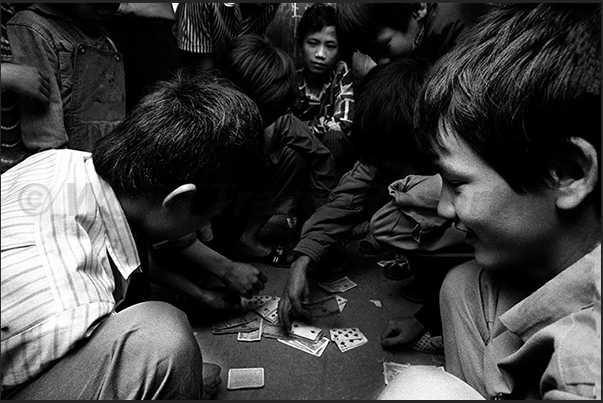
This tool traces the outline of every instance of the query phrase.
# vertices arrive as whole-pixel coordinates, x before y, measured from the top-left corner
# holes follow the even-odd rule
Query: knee
[[[201,361],[201,352],[187,317],[182,311],[167,303],[156,301],[151,301],[138,304],[130,308],[130,313],[136,327],[136,345],[139,352],[144,355],[148,355],[150,359],[163,360],[168,357],[172,358],[176,362],[184,363],[191,359]]]

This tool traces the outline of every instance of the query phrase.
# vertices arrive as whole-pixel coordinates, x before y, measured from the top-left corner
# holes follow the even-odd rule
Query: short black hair
[[[443,127],[468,144],[474,152],[495,170],[518,193],[547,188],[554,183],[550,172],[574,149],[568,138],[572,136],[582,137],[594,146],[600,158],[601,139],[601,4],[539,4],[502,5],[492,11],[468,33],[467,37],[454,49],[438,61],[428,79],[418,102],[417,123],[421,134],[418,138],[421,149],[434,158],[440,153],[445,153],[440,132]],[[600,182],[592,197],[598,197],[597,207],[600,213]]]
[[[342,35],[342,40],[354,44],[359,51],[363,53],[368,53],[366,47],[368,43],[372,42],[383,28],[388,27],[402,31],[406,31],[414,12],[420,11],[421,3],[384,3],[362,2],[354,2],[352,3],[338,3],[336,9],[337,24]]]
[[[351,60],[352,52],[352,48],[346,38],[342,33],[337,22],[335,7],[327,4],[319,3],[314,3],[305,10],[297,26],[296,34],[297,44],[301,49],[304,39],[309,33],[320,32],[323,28],[332,26],[335,27],[339,49],[339,59],[347,61]]]
[[[258,106],[264,122],[264,126],[268,126],[281,116],[285,114],[293,105],[297,97],[297,88],[295,82],[295,67],[293,59],[283,50],[273,45],[267,37],[253,34],[244,34],[231,41],[217,62],[216,67],[224,76],[228,78],[255,102]]]
[[[261,172],[264,145],[260,113],[255,103],[227,80],[208,74],[184,75],[179,72],[171,80],[158,83],[152,92],[143,98],[125,119],[108,135],[102,138],[96,143],[92,153],[94,166],[98,174],[117,192],[134,195],[167,193],[183,184],[190,183],[198,185],[199,193],[203,193],[207,200],[198,200],[206,205],[222,196],[217,194],[246,181],[250,172]],[[208,189],[214,189],[216,194],[211,195],[204,193]]]
[[[356,95],[355,104],[355,117],[351,128],[352,139],[360,160],[367,165],[377,166],[382,159],[399,159],[424,171],[432,169],[426,159],[419,156],[414,137],[414,117],[415,105],[423,83],[431,64],[429,59],[419,54],[411,54],[400,58],[385,66],[376,66],[367,73]]]

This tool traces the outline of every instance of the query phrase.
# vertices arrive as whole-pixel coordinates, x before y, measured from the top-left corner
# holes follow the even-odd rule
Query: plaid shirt
[[[2,390],[24,383],[41,373],[54,361],[61,358],[79,341],[89,336],[104,316],[112,314],[125,295],[130,275],[141,267],[134,239],[118,200],[110,186],[96,175],[89,153],[71,150],[50,150],[33,155],[1,176],[1,334]]]
[[[296,80],[298,88],[298,98],[294,107],[293,112],[299,119],[308,123],[314,134],[321,138],[323,134],[330,130],[340,131],[349,136],[353,116],[354,96],[352,80],[352,72],[344,61],[339,61],[331,73],[329,80],[325,82],[318,97],[313,94],[306,83],[304,75],[304,68],[297,70],[296,75]]]

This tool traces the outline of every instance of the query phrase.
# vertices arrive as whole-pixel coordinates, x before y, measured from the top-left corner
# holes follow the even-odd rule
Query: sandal
[[[361,254],[368,255],[378,255],[383,253],[387,251],[385,248],[378,244],[370,232],[363,240],[359,242],[358,250]]]
[[[261,257],[245,257],[240,260],[242,260],[274,266],[287,268],[290,267],[291,262],[288,262],[287,258],[290,252],[290,250],[282,246],[275,246],[268,255]]]

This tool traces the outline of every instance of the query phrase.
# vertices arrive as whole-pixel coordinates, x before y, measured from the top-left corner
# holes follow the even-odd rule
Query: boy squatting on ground
[[[234,197],[227,190],[244,181],[241,174],[257,175],[263,148],[261,117],[256,105],[246,96],[221,80],[177,76],[170,82],[165,82],[141,102],[115,131],[98,142],[93,154],[74,150],[50,150],[34,155],[2,175],[1,327],[2,399],[196,399],[209,396],[220,383],[219,368],[215,364],[203,365],[201,352],[185,314],[167,303],[154,301],[141,303],[116,312],[118,306],[125,296],[131,275],[140,270],[144,257],[140,245],[185,236],[204,225]]]
[[[437,63],[418,103],[418,125],[425,134],[418,141],[434,158],[444,181],[438,210],[441,216],[455,220],[457,228],[466,231],[466,242],[474,248],[476,259],[449,271],[440,293],[447,372],[410,371],[388,385],[381,399],[449,399],[453,398],[536,399],[601,399],[601,274],[600,217],[601,51],[600,4],[523,4],[503,6],[484,20],[463,45]]]

